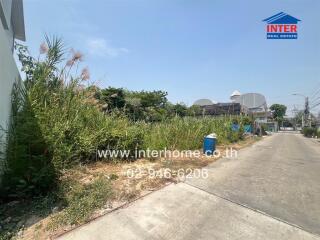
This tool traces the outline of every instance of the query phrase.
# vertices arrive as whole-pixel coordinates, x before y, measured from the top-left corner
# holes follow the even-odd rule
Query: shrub
[[[26,91],[22,85],[18,82],[14,84],[12,98],[11,122],[7,134],[8,138],[6,146],[6,157],[4,173],[2,177],[2,188],[0,188],[0,198],[19,198],[32,195],[38,195],[46,192],[55,186],[56,172],[51,161],[52,154],[48,151],[48,146],[37,121]]]
[[[245,116],[241,118],[241,123],[243,126],[246,125],[252,125],[253,124],[253,120],[251,119],[249,118],[251,117]]]
[[[131,151],[131,158],[137,148],[191,150],[201,148],[204,136],[215,132],[219,143],[235,142],[242,138],[243,132],[243,122],[247,122],[244,118],[228,116],[212,118],[208,117],[176,117],[164,120],[161,113],[166,102],[166,93],[160,91],[139,93],[145,101],[141,103],[146,109],[153,120],[148,122],[133,122],[125,116],[125,112],[111,113],[105,113],[100,110],[101,106],[96,98],[96,89],[93,85],[83,86],[90,76],[87,68],[83,69],[80,75],[76,75],[82,57],[81,53],[72,51],[72,57],[65,62],[64,57],[66,52],[60,39],[46,37],[46,43],[42,44],[42,54],[36,59],[29,56],[27,48],[21,45],[17,45],[18,57],[22,64],[22,69],[26,75],[25,82],[15,84],[13,91],[11,121],[8,132],[8,142],[6,154],[6,166],[0,196],[8,198],[26,197],[43,194],[55,187],[61,170],[80,162],[95,161],[97,149],[126,150]],[[231,126],[233,122],[239,123],[240,131],[232,131]],[[153,106],[146,106],[149,99]],[[154,122],[156,118],[158,122]]]
[[[65,51],[60,40],[46,38],[47,52],[36,60],[28,55],[26,47],[17,44],[18,55],[22,65],[22,69],[26,74],[26,80],[21,83],[17,83],[13,89],[11,122],[9,127],[6,151],[6,165],[0,194],[3,198],[12,197],[24,197],[43,194],[54,187],[60,170],[71,166],[76,163],[95,160],[96,148],[125,149],[134,150],[136,146],[140,144],[142,138],[141,131],[126,118],[112,115],[106,115],[101,112],[93,95],[92,88],[84,88],[83,83],[88,79],[88,70],[83,70],[80,76],[73,76],[82,56],[79,52],[74,52],[70,60],[65,63],[61,69],[57,67],[62,63]]]
[[[95,160],[96,149],[100,148],[123,149],[124,148],[133,150],[139,143],[141,138],[136,128],[127,118],[111,114],[107,115],[100,111],[97,101],[94,96],[95,92],[92,86],[85,88],[83,85],[86,80],[82,75],[78,76],[72,76],[73,67],[77,68],[82,54],[75,52],[72,57],[60,70],[57,66],[63,56],[59,40],[54,39],[53,42],[47,41],[49,48],[48,54],[42,62],[29,62],[25,65],[30,65],[26,69],[34,69],[32,74],[27,78],[26,83],[28,87],[28,95],[34,111],[43,136],[48,145],[48,150],[52,155],[52,163],[56,169],[60,170],[76,163]],[[57,54],[61,58],[51,60],[51,55],[56,56]],[[22,53],[22,59],[26,57]],[[49,54],[52,52],[56,54]]]
[[[308,127],[304,127],[302,130],[303,135],[306,137],[310,137],[317,136],[318,132],[317,134],[317,130],[316,128]]]

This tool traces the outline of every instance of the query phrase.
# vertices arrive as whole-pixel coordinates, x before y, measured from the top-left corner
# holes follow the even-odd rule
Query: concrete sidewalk
[[[173,184],[149,195],[133,203],[127,207],[113,212],[58,238],[63,240],[80,239],[186,239],[289,239],[320,239],[317,229],[320,229],[319,201],[320,199],[319,182],[320,162],[318,151],[319,146],[313,145],[299,135],[289,134],[277,134],[258,143],[251,147],[241,150],[237,159],[222,159],[208,167],[209,173],[209,179],[192,179],[185,183]]]

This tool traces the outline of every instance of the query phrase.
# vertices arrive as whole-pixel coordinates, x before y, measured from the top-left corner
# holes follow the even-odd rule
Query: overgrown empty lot
[[[75,166],[63,172],[60,178],[59,189],[45,196],[32,199],[27,199],[12,201],[1,206],[2,238],[7,239],[14,235],[20,239],[45,239],[64,232],[92,219],[107,213],[118,207],[122,206],[142,196],[158,189],[168,184],[173,184],[184,179],[171,175],[167,177],[158,175],[154,177],[147,174],[149,169],[158,170],[170,169],[172,172],[181,169],[185,171],[190,170],[199,169],[218,159],[217,158],[202,156],[198,158],[145,159],[141,159],[131,162],[99,162]],[[251,144],[260,138],[251,137],[239,142],[235,144],[221,145],[217,148],[223,153],[226,148],[240,149]],[[137,174],[132,176],[132,171]]]
[[[25,77],[24,81],[15,83],[12,94],[12,112],[7,134],[6,152],[0,154],[5,167],[1,176],[0,198],[1,202],[1,218],[0,235],[2,239],[10,239],[18,236],[31,239],[43,239],[50,235],[81,224],[118,206],[131,201],[148,192],[155,190],[168,183],[180,181],[181,175],[187,175],[193,169],[199,169],[216,159],[202,156],[193,157],[174,157],[167,159],[162,157],[138,157],[133,154],[136,150],[201,151],[204,136],[212,133],[216,133],[219,149],[228,146],[238,147],[251,142],[256,139],[245,139],[244,126],[252,124],[252,120],[245,116],[235,116],[203,117],[196,106],[188,107],[182,104],[173,104],[168,101],[164,91],[132,91],[113,88],[101,89],[89,81],[89,70],[85,68],[78,72],[84,56],[78,51],[65,49],[60,39],[47,37],[46,42],[40,45],[40,55],[36,58],[30,56],[25,46],[17,45],[16,47]],[[130,151],[130,154],[123,157],[115,156],[108,156],[102,159],[97,158],[97,150]],[[150,171],[157,174],[150,178]],[[231,127],[237,125],[236,131]]]

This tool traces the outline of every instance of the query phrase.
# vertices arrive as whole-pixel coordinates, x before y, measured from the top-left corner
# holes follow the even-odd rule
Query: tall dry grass
[[[103,113],[100,109],[95,98],[95,87],[88,83],[89,71],[86,67],[78,73],[82,59],[82,54],[76,50],[68,54],[59,38],[46,38],[46,42],[41,45],[39,58],[34,58],[29,55],[26,47],[18,45],[17,50],[26,78],[24,82],[15,84],[12,97],[12,114],[8,134],[6,157],[6,166],[0,195],[10,198],[15,198],[21,196],[30,196],[44,193],[53,188],[61,171],[75,164],[96,161],[96,149],[130,150],[133,156],[135,149],[152,149],[189,150],[201,148],[204,135],[212,133],[217,133],[218,143],[223,143],[237,141],[242,137],[242,131],[235,132],[231,131],[231,125],[235,120],[241,124],[242,118],[227,116],[214,118],[206,117],[202,118],[188,117],[182,118],[178,117],[167,119],[157,123],[133,122],[124,116]]]
[[[223,116],[221,117],[200,117],[202,118],[188,117],[182,118],[178,117],[157,123],[147,124],[149,123],[140,123],[144,132],[144,147],[152,149],[162,149],[166,148],[172,150],[190,150],[202,148],[203,138],[207,135],[214,132],[217,136],[217,142],[222,144],[236,141],[242,138],[242,129],[243,125],[241,121],[243,117]],[[236,121],[240,122],[240,131],[236,132],[231,130],[231,124]]]

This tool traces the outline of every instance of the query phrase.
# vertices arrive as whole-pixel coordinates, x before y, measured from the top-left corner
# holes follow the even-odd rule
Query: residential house
[[[10,114],[11,102],[10,95],[11,97],[12,87],[14,82],[20,79],[19,72],[15,60],[13,56],[14,47],[14,43],[15,39],[25,41],[25,30],[24,23],[23,4],[22,0],[0,0],[0,59],[0,123],[0,127],[5,128],[7,127]],[[5,138],[3,130],[0,133],[0,141],[4,142]],[[2,143],[0,146],[4,146]],[[4,149],[0,149],[0,151]]]

